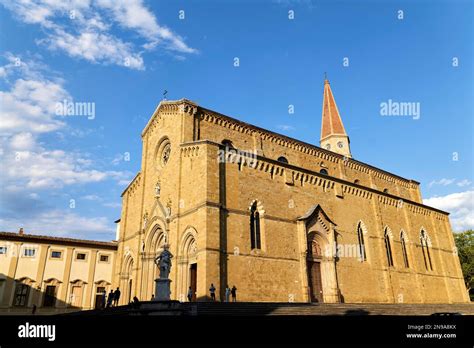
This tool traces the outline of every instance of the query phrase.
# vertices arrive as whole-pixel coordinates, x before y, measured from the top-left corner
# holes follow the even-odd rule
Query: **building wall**
[[[103,286],[109,291],[112,284],[113,268],[116,257],[116,249],[102,249],[99,245],[97,248],[58,244],[46,241],[39,243],[22,241],[21,235],[17,241],[12,240],[11,237],[3,239],[0,233],[0,247],[7,246],[7,254],[0,254],[0,313],[19,314],[30,313],[35,304],[37,308],[37,313],[54,313],[84,309],[91,309],[95,307],[95,298],[98,286]],[[23,306],[15,306],[15,288],[18,283],[23,283],[29,285],[28,302]],[[47,286],[56,286],[55,297],[55,305],[51,307],[43,307]],[[33,257],[25,257],[24,248],[33,248],[37,251]],[[86,260],[77,260],[77,252],[86,254]],[[73,287],[81,288],[76,299],[73,295]],[[108,255],[108,262],[100,261],[99,255]],[[52,257],[52,251],[61,253],[61,258]]]
[[[333,266],[336,276],[327,284],[339,288],[341,302],[394,302],[415,303],[468,301],[447,214],[422,205],[418,182],[398,177],[353,160],[347,160],[336,154],[304,145],[222,117],[185,101],[161,103],[142,134],[143,148],[141,172],[124,192],[117,265],[114,278],[114,285],[126,288],[132,283],[131,292],[122,298],[123,304],[135,295],[142,299],[149,299],[154,291],[154,279],[157,275],[153,260],[159,252],[158,235],[165,235],[161,243],[168,243],[175,258],[170,276],[172,283],[172,298],[184,300],[190,283],[190,264],[197,263],[197,300],[206,299],[211,282],[215,285],[222,299],[225,285],[237,286],[239,301],[308,301],[308,279],[305,260],[309,221],[298,220],[314,207],[318,205],[331,222],[326,234],[329,241],[337,238],[337,245],[351,249],[358,244],[357,225],[363,222],[367,260],[362,262],[353,255],[326,259],[326,273]],[[250,250],[249,208],[255,200],[261,212],[262,250]],[[225,149],[223,140],[230,140],[235,148],[254,152],[258,155],[255,161],[218,163],[219,152]],[[431,241],[430,252],[434,270],[426,270],[420,243],[421,228],[425,230]],[[171,158],[164,167],[159,164],[159,146],[165,137],[171,142]],[[384,236],[386,228],[389,232],[394,265],[388,267]],[[403,229],[407,237],[408,269],[404,265],[399,236]],[[285,156],[290,164],[276,162],[279,156]],[[161,188],[159,198],[155,193],[155,186],[159,180]],[[318,173],[322,168],[327,169],[330,176]],[[195,252],[187,247],[195,244]]]

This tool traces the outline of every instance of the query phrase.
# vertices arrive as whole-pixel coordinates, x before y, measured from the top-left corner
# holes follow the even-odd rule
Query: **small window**
[[[360,184],[360,180],[358,179],[357,179],[353,182],[356,184]]]
[[[279,162],[285,163],[287,164],[289,163],[287,159],[288,158],[286,158],[282,156],[281,156],[276,160]]]
[[[387,262],[389,267],[394,267],[393,258],[391,246],[390,236],[388,230],[389,229],[385,229],[384,238],[386,253],[387,258]]]
[[[260,217],[259,213],[257,209],[257,202],[254,202],[251,207],[250,212],[250,221],[251,245],[251,249],[261,249],[261,245],[260,224]]]
[[[322,169],[319,171],[321,174],[328,175],[328,171],[327,170],[323,168],[324,169]]]
[[[85,260],[86,258],[86,254],[84,253],[77,253],[76,256],[76,260]]]
[[[389,191],[386,187],[383,191],[384,193],[388,193]]]
[[[360,261],[367,261],[366,252],[364,241],[363,231],[361,223],[359,222],[357,229],[358,240],[359,244],[358,246],[359,248],[359,255]]]
[[[2,246],[1,248],[0,246],[0,254],[7,254],[7,248],[6,246]]]
[[[401,233],[400,240],[402,249],[402,253],[404,262],[405,268],[409,268],[409,262],[407,252],[406,243],[405,238],[403,233]]]
[[[36,253],[36,249],[30,248],[25,248],[24,251],[24,257],[34,257]]]
[[[61,258],[62,252],[58,251],[52,251],[51,256],[51,258]]]
[[[107,255],[100,255],[100,262],[108,262],[109,260],[109,256]]]

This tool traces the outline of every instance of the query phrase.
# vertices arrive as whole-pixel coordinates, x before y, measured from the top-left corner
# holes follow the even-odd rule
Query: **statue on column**
[[[160,279],[168,279],[168,278],[172,264],[171,260],[173,256],[169,250],[169,245],[165,245],[163,250],[155,259],[155,264],[159,267],[160,273]]]

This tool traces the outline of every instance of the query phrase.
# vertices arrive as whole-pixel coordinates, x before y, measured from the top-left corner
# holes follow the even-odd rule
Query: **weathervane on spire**
[[[167,100],[167,97],[166,96],[168,92],[167,90],[164,90],[163,95],[163,100]]]
[[[324,72],[324,79],[327,80],[327,74],[328,73]]]

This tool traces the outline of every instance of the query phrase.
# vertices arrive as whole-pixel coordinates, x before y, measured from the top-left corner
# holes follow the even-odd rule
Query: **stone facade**
[[[217,298],[224,299],[225,286],[237,286],[238,301],[311,302],[440,303],[468,302],[467,296],[451,230],[448,213],[423,205],[418,182],[397,176],[341,154],[271,132],[204,108],[186,99],[176,101],[161,101],[142,133],[143,150],[141,170],[123,192],[118,251],[114,282],[122,291],[122,305],[134,296],[148,301],[154,293],[154,281],[159,275],[153,260],[167,242],[174,257],[171,272],[171,298],[184,301],[191,285],[198,301],[207,299],[211,282],[217,289]]]

